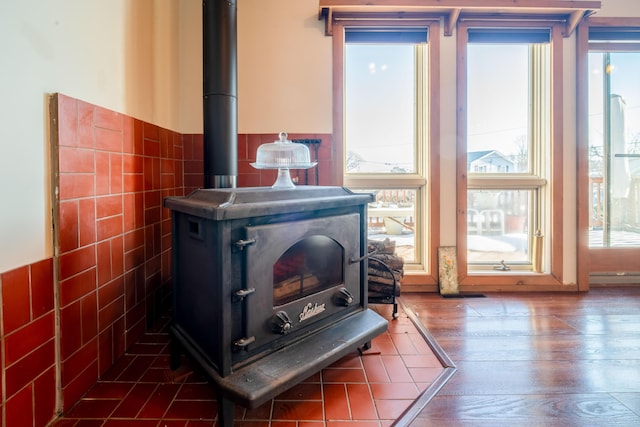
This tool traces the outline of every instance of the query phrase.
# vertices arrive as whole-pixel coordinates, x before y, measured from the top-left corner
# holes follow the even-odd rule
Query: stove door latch
[[[339,291],[334,294],[334,303],[339,306],[348,307],[353,303],[354,299],[353,295],[347,288],[341,287]]]
[[[256,292],[256,288],[249,288],[247,289],[242,289],[238,290],[233,293],[233,301],[235,302],[239,302],[243,301],[245,297]]]
[[[243,350],[245,350],[248,345],[254,342],[255,342],[255,336],[249,336],[251,337],[247,337],[241,338],[233,342],[233,350],[237,352]]]
[[[250,238],[252,239],[242,240],[244,239],[239,240],[234,243],[237,248],[241,251],[246,247],[247,247],[256,243],[256,239],[254,238]]]

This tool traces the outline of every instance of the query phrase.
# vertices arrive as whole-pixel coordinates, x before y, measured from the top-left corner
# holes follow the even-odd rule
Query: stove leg
[[[234,404],[231,400],[226,398],[219,392],[218,399],[218,427],[233,427],[234,411]]]
[[[181,360],[182,348],[175,337],[170,336],[170,360],[169,364],[171,370],[175,371],[179,368],[181,364]]]

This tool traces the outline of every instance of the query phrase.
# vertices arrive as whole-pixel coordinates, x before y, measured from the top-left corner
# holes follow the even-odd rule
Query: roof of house
[[[486,150],[484,151],[479,151],[469,152],[467,155],[467,161],[470,163],[482,158],[488,156],[488,155],[496,152],[496,150]]]

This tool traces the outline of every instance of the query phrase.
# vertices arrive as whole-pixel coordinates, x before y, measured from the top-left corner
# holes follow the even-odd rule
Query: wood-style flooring
[[[455,373],[410,423],[411,427],[454,426],[526,427],[533,426],[640,426],[640,287],[610,289],[596,288],[587,293],[485,294],[486,298],[443,298],[436,294],[403,294],[402,298],[406,311],[413,311],[455,365]]]

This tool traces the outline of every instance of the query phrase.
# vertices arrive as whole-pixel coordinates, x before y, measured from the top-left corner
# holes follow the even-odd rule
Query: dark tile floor
[[[420,395],[424,396],[445,370],[420,331],[400,308],[399,319],[391,320],[391,305],[372,305],[374,309],[390,320],[388,331],[373,340],[371,348],[362,354],[354,352],[264,405],[251,411],[236,406],[235,426],[269,427],[339,427],[343,426],[372,427],[391,426]],[[217,426],[217,407],[214,390],[187,360],[177,371],[169,370],[169,353],[168,318],[158,328],[145,334],[80,401],[55,423],[55,427],[192,427]]]

